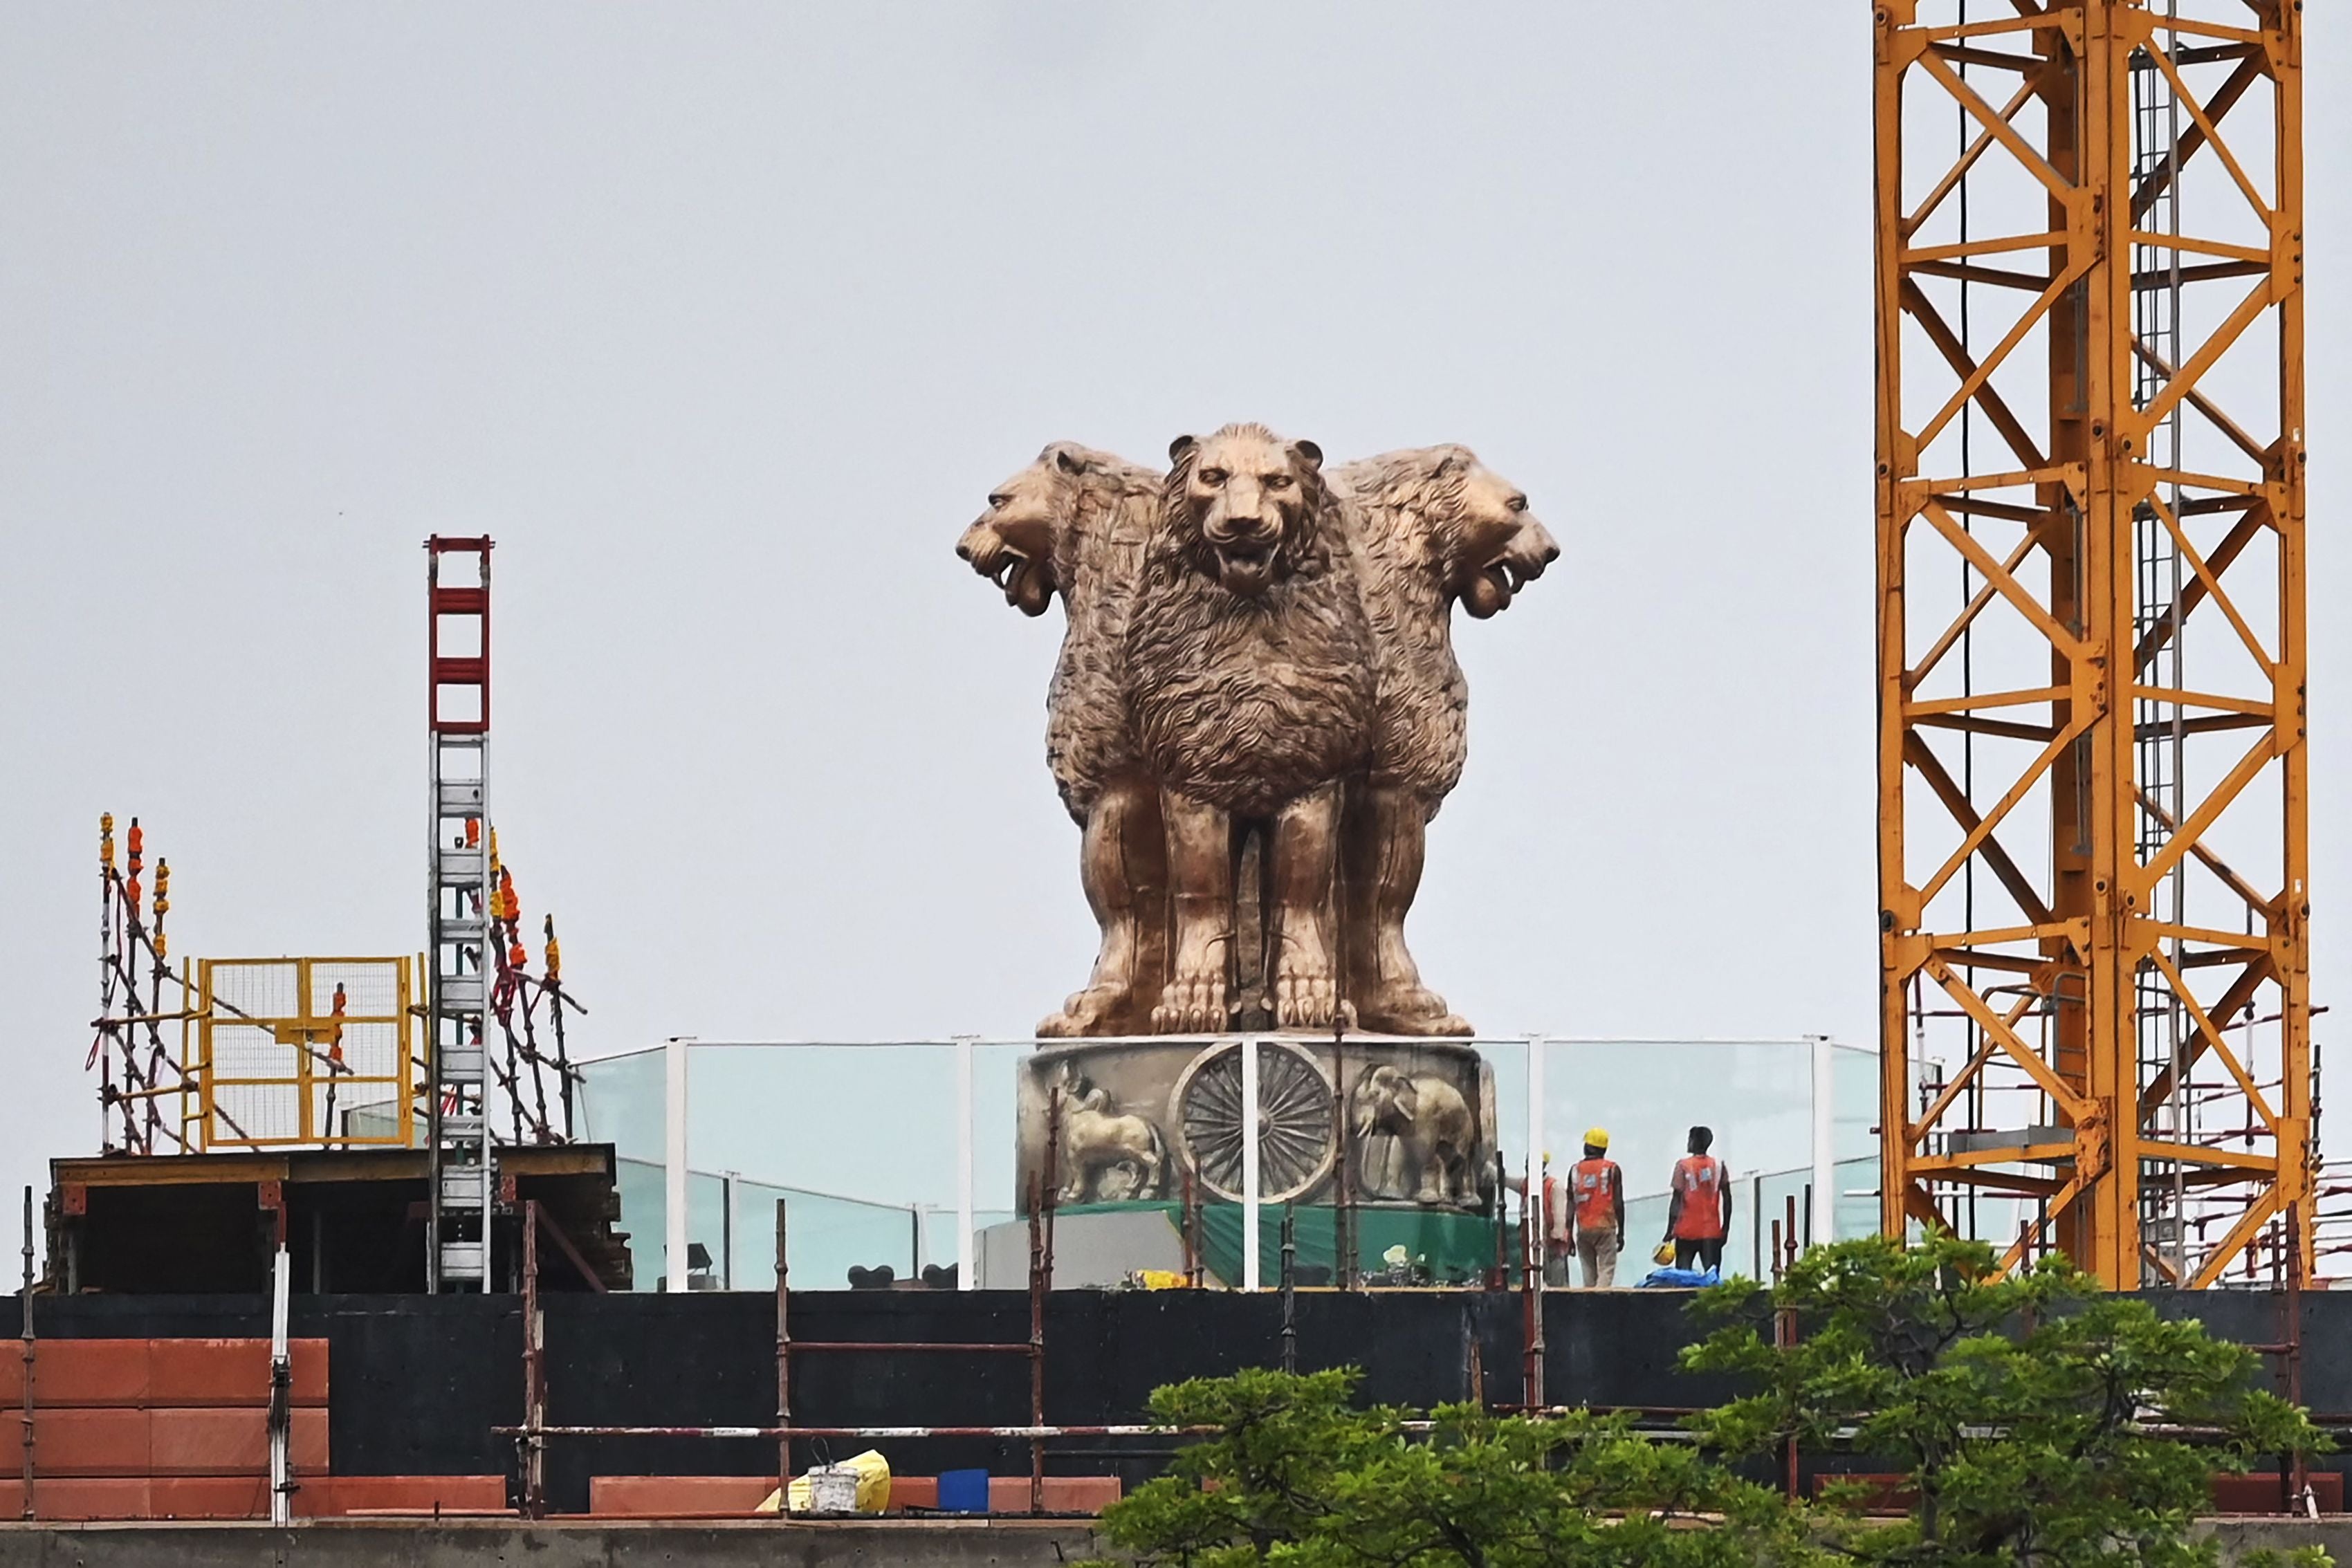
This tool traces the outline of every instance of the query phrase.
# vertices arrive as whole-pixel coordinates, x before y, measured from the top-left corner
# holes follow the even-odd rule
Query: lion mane
[[[1066,612],[1066,632],[1048,691],[1046,747],[1049,767],[1066,808],[1081,825],[1108,782],[1142,768],[1127,695],[1127,631],[1161,497],[1161,476],[1157,471],[1096,450],[1061,442],[1041,457],[1066,488],[1066,524],[1055,536],[1053,570]]]
[[[1373,632],[1377,704],[1371,769],[1374,781],[1399,784],[1435,803],[1458,783],[1466,761],[1468,688],[1453,647],[1445,538],[1437,521],[1459,510],[1465,488],[1462,467],[1434,461],[1434,449],[1387,453],[1345,465],[1332,475],[1332,486],[1347,503],[1368,620]]]
[[[1243,817],[1265,817],[1286,801],[1360,768],[1370,754],[1375,692],[1371,665],[1373,639],[1356,580],[1355,551],[1333,548],[1345,526],[1337,499],[1312,463],[1291,460],[1299,496],[1286,514],[1279,579],[1260,598],[1243,598],[1218,583],[1210,549],[1189,504],[1188,488],[1201,448],[1179,446],[1162,486],[1127,638],[1128,677],[1141,753],[1163,785]],[[1208,438],[1254,440],[1282,447],[1281,439],[1262,424],[1234,424]]]
[[[1482,519],[1481,507],[1498,511],[1486,491],[1504,489],[1466,446],[1446,445],[1389,452],[1347,464],[1333,472],[1330,485],[1346,510],[1374,643],[1378,700],[1371,770],[1372,782],[1400,786],[1427,800],[1431,813],[1459,781],[1466,760],[1468,688],[1452,643],[1453,601],[1471,591],[1496,591],[1477,580],[1496,570],[1493,541],[1474,537],[1481,522],[1510,530],[1509,558],[1521,577],[1536,576],[1557,549],[1538,522],[1501,515]]]

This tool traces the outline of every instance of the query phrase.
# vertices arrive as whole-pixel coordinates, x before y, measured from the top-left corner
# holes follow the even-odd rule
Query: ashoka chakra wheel
[[[1265,1040],[1257,1045],[1260,1201],[1278,1202],[1296,1197],[1323,1179],[1332,1168],[1337,1146],[1336,1098],[1332,1083],[1308,1051],[1286,1042]],[[1181,1155],[1210,1195],[1227,1201],[1243,1202],[1242,1047],[1237,1042],[1211,1047],[1187,1065],[1173,1090],[1170,1120],[1176,1132]]]

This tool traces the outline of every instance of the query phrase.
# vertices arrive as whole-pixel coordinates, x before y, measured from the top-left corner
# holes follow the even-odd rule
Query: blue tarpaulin
[[[1638,1284],[1637,1288],[1691,1289],[1720,1283],[1719,1270],[1711,1269],[1704,1270],[1669,1267],[1656,1268]]]

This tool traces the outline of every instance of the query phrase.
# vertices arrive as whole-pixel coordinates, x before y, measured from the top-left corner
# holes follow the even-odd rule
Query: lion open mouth
[[[1272,541],[1237,541],[1213,547],[1220,582],[1227,591],[1253,599],[1265,591],[1273,580],[1276,549]]]
[[[1507,607],[1526,579],[1517,567],[1506,558],[1498,558],[1480,570],[1473,579],[1463,597],[1464,605],[1474,618],[1483,619],[1489,617]]]
[[[1046,581],[1046,575],[1029,556],[1006,548],[988,574],[992,581],[1003,593],[1008,603],[1033,616],[1040,614],[1050,602],[1052,595]]]

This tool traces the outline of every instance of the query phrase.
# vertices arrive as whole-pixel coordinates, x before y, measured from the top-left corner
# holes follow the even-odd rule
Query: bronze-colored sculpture
[[[1389,453],[1347,465],[1332,475],[1332,488],[1348,505],[1375,652],[1378,698],[1370,774],[1349,790],[1343,831],[1343,929],[1348,951],[1343,990],[1364,1030],[1412,1035],[1470,1035],[1473,1028],[1423,985],[1404,940],[1403,923],[1422,879],[1426,826],[1459,779],[1466,758],[1467,685],[1451,646],[1451,611],[1457,601],[1477,620],[1496,614],[1559,554],[1554,539],[1528,512],[1526,496],[1457,444]]]
[[[1047,760],[1065,805],[1081,827],[1081,884],[1100,928],[1098,953],[1088,984],[1036,1028],[1041,1038],[1134,1035],[1149,1030],[1166,968],[1165,846],[1156,783],[1140,760],[1127,699],[1126,628],[1161,496],[1160,473],[1072,443],[1055,443],[990,494],[988,510],[966,529],[957,551],[1028,616],[1039,615],[1057,594],[1066,607],[1066,631],[1048,695]]]
[[[1284,442],[1261,425],[1242,424],[1177,441],[1128,635],[1129,697],[1143,754],[1158,780],[1166,834],[1172,932],[1169,979],[1152,1025],[1164,1033],[1223,1030],[1235,956],[1236,831],[1257,831],[1268,909],[1273,1021],[1281,1028],[1325,1030],[1335,1019],[1339,985],[1331,928],[1342,780],[1369,764],[1374,697],[1371,636],[1339,510],[1320,476],[1322,454],[1311,442]]]
[[[1451,649],[1451,607],[1458,601],[1477,619],[1496,613],[1559,552],[1518,491],[1457,445],[1391,453],[1324,473],[1311,443],[1281,443],[1260,426],[1231,426],[1210,439],[1220,485],[1201,480],[1202,444],[1178,443],[1171,476],[1064,442],[999,486],[958,551],[1032,616],[1059,594],[1068,623],[1049,699],[1048,760],[1066,804],[1082,827],[1081,880],[1103,933],[1090,984],[1038,1027],[1041,1037],[1114,1036],[1243,1027],[1322,1028],[1341,1020],[1375,1033],[1462,1036],[1471,1028],[1422,984],[1402,930],[1421,875],[1426,824],[1459,778],[1465,754],[1466,687]],[[1170,847],[1179,861],[1177,896],[1167,891]],[[1370,685],[1340,665],[1354,648]]]

